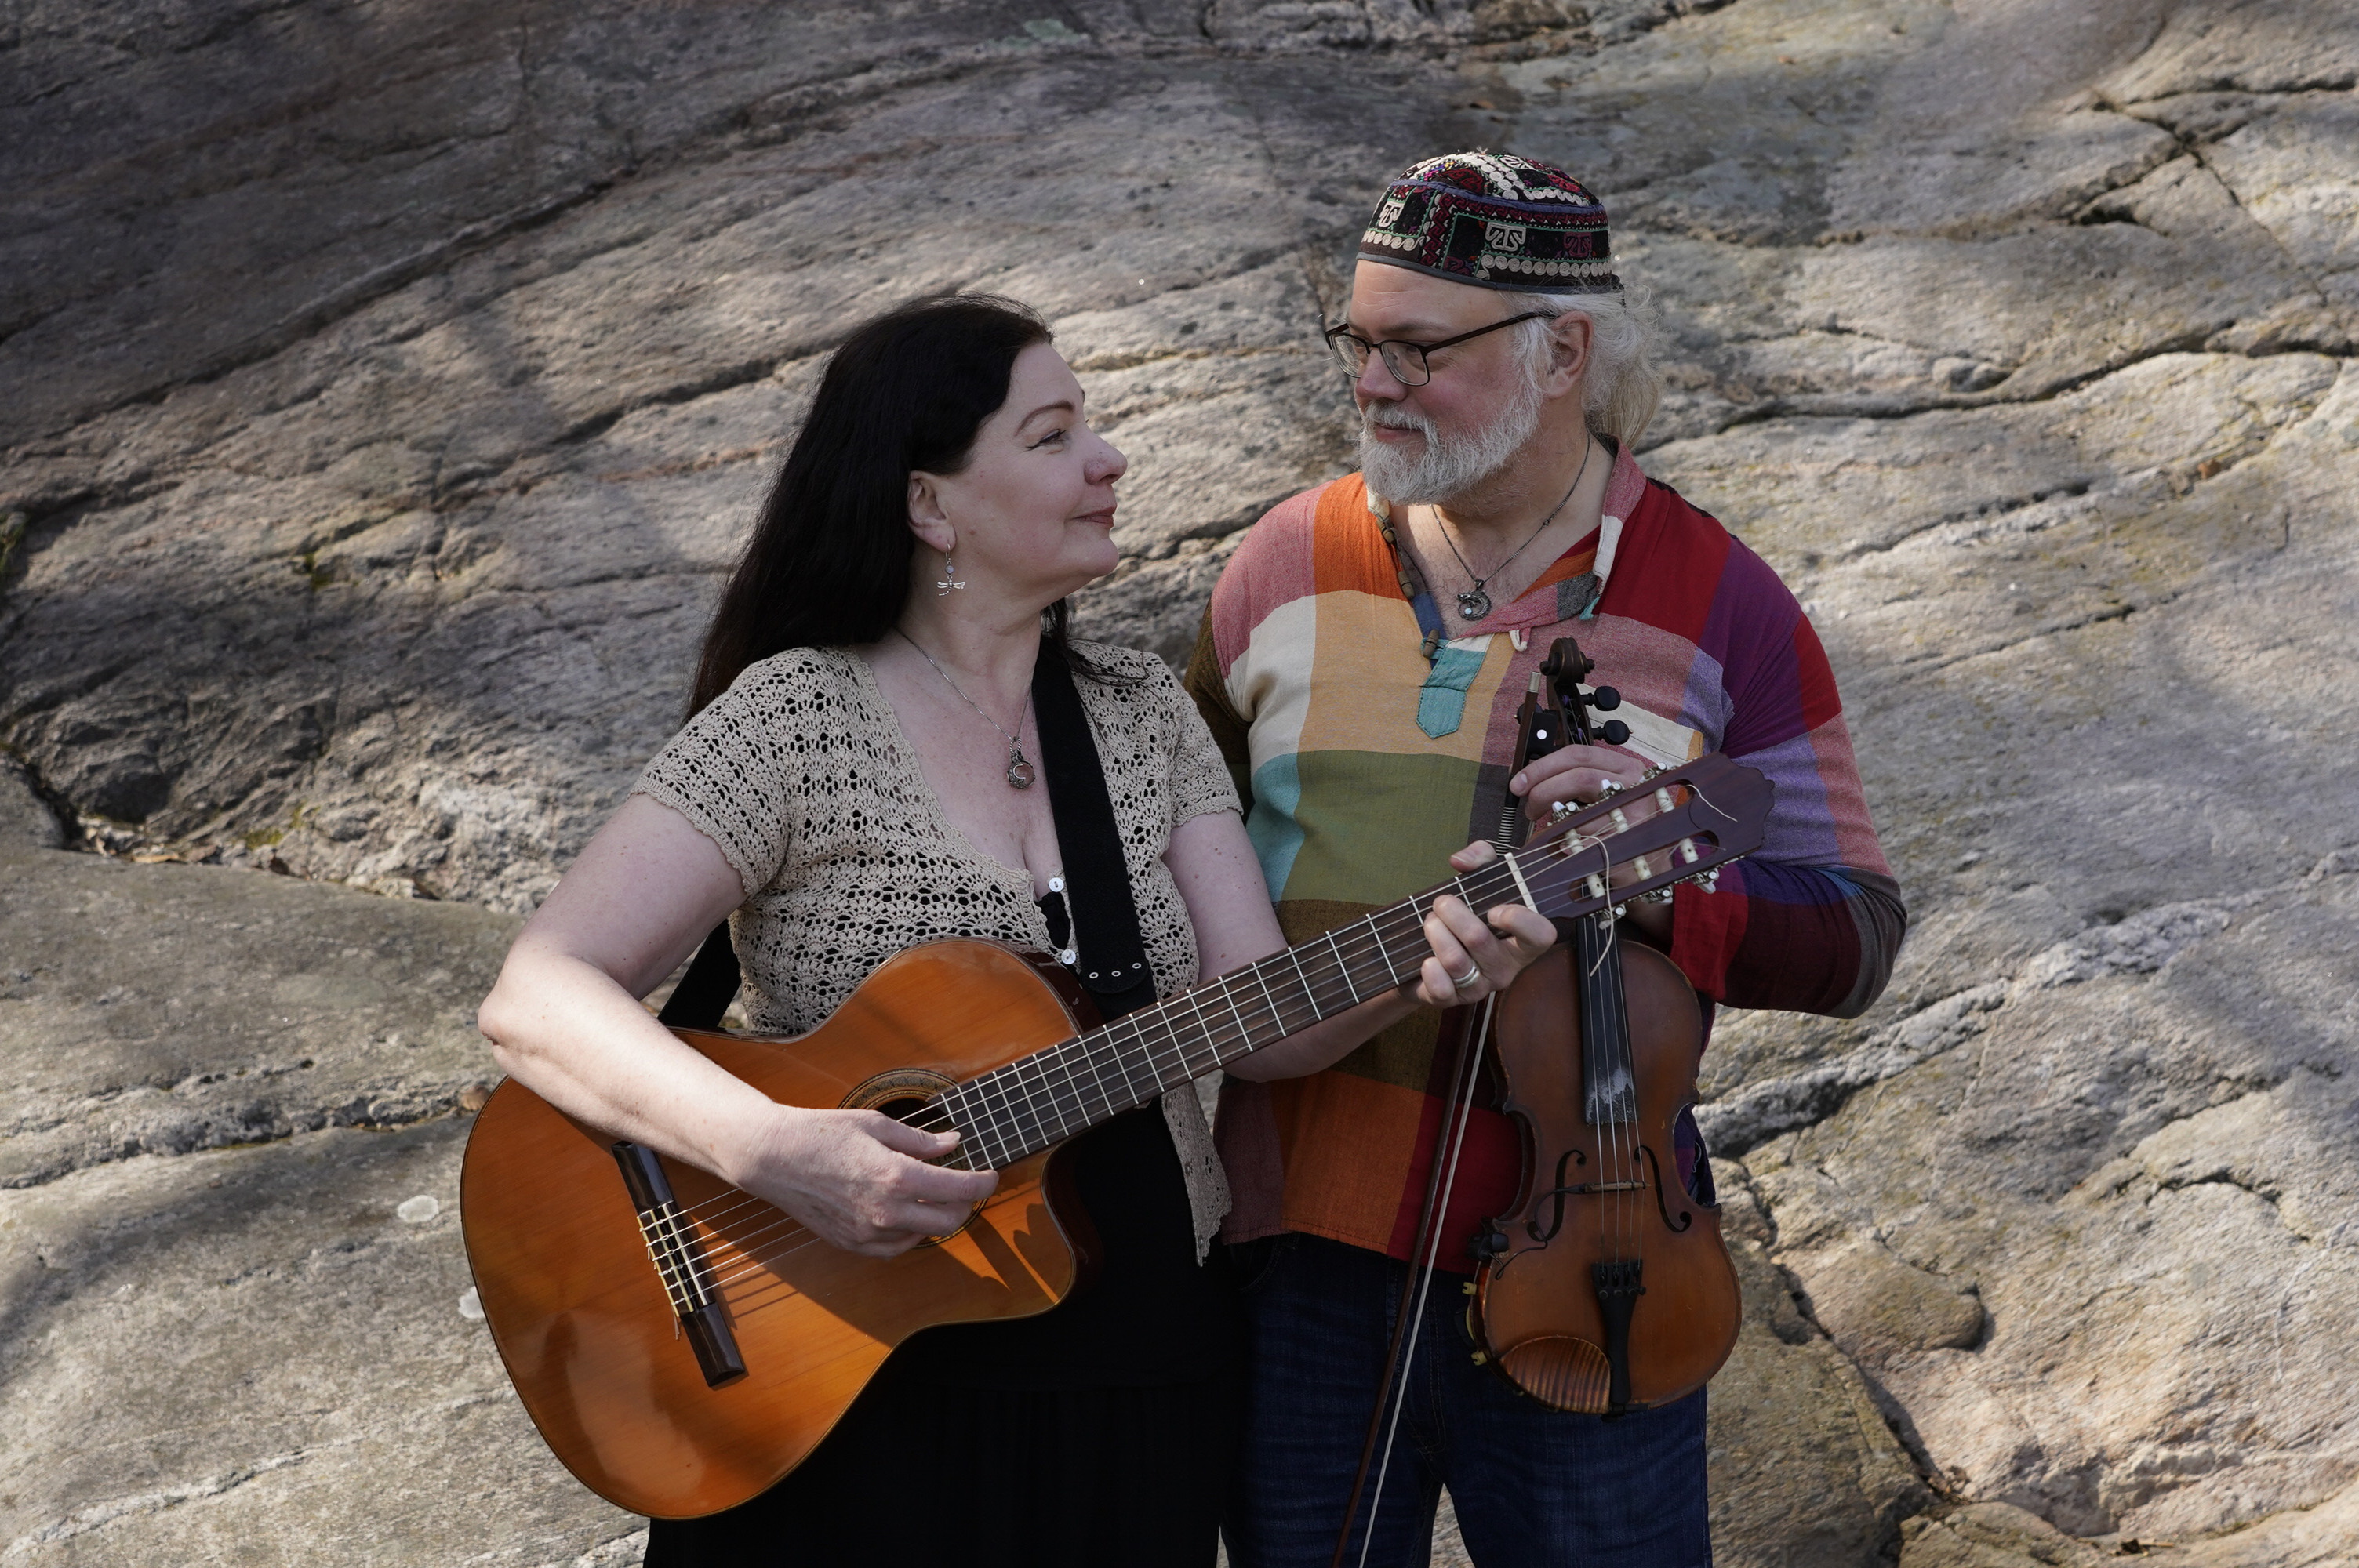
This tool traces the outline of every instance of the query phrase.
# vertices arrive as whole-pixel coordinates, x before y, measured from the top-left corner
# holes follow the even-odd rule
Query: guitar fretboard
[[[951,1162],[973,1169],[999,1168],[1049,1147],[1360,1003],[1385,995],[1411,980],[1430,949],[1422,929],[1422,914],[1438,893],[1453,893],[1479,911],[1524,899],[1516,863],[1508,857],[1187,991],[953,1087],[938,1102],[964,1137]]]

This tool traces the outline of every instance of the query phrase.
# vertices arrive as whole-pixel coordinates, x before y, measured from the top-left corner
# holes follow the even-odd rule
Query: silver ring
[[[1479,982],[1480,977],[1479,965],[1470,960],[1469,969],[1464,976],[1450,976],[1454,989],[1464,989]]]

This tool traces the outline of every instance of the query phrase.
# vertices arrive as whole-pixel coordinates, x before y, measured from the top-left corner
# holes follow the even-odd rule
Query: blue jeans
[[[1516,1391],[1491,1368],[1475,1366],[1464,1326],[1466,1275],[1437,1273],[1430,1287],[1367,1563],[1386,1568],[1424,1568],[1440,1491],[1448,1487],[1468,1552],[1479,1568],[1709,1568],[1704,1395],[1614,1419],[1555,1412]],[[1407,1265],[1359,1248],[1291,1233],[1276,1239],[1266,1268],[1246,1286],[1247,1411],[1239,1465],[1223,1534],[1234,1568],[1326,1568],[1332,1552],[1385,1359]],[[1364,1495],[1346,1563],[1357,1563],[1370,1513]]]

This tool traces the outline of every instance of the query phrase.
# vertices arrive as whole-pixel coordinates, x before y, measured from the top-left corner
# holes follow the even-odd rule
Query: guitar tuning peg
[[[1628,726],[1621,720],[1609,720],[1599,728],[1598,736],[1609,745],[1624,745],[1629,740],[1631,732]]]
[[[1594,710],[1609,712],[1618,708],[1623,700],[1618,689],[1610,686],[1600,686],[1594,688],[1589,704]]]

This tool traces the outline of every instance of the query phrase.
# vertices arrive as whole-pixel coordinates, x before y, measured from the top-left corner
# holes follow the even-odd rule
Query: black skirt
[[[1211,1568],[1236,1434],[1238,1309],[1225,1249],[1197,1264],[1185,1181],[1159,1109],[1127,1112],[1076,1140],[1064,1152],[1097,1235],[1101,1270],[1089,1284],[1051,1312],[1016,1323],[947,1326],[920,1334],[894,1354],[835,1429],[792,1474],[751,1503],[701,1519],[652,1524],[647,1568],[799,1568],[857,1563],[867,1568],[956,1561],[964,1568],[1094,1568],[1103,1564]]]
[[[1240,1412],[1235,1372],[1179,1386],[1019,1390],[913,1388],[895,1377],[889,1368],[814,1454],[776,1487],[746,1505],[702,1519],[653,1523],[645,1568],[892,1568],[954,1563],[964,1568],[1212,1568]]]

